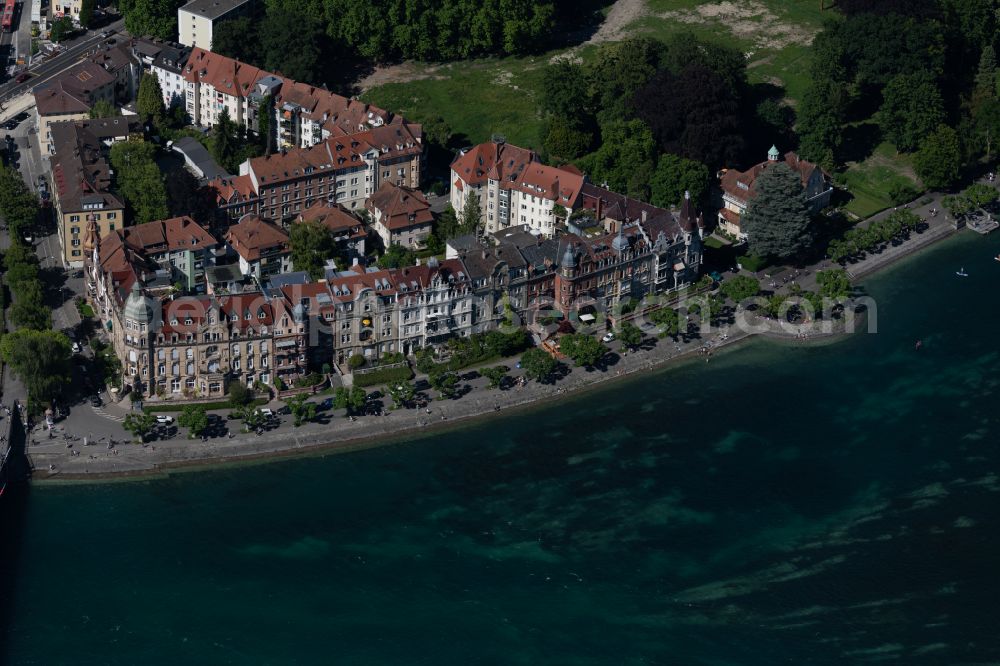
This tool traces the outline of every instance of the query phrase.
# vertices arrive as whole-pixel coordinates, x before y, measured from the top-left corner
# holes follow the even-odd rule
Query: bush
[[[764,258],[748,254],[736,258],[739,264],[744,270],[752,272],[757,272],[768,266],[768,262]]]
[[[410,367],[408,365],[396,367],[386,367],[378,368],[366,373],[355,375],[353,383],[358,387],[366,387],[376,385],[388,384],[392,385],[404,381],[408,381],[413,378],[414,374]]]
[[[161,412],[182,412],[187,405],[185,404],[162,404],[150,405],[144,402],[144,411],[152,413]],[[204,403],[196,403],[199,407],[203,407],[206,411],[217,410],[232,409],[232,404],[228,401],[215,401]],[[250,403],[254,406],[259,406],[266,405],[269,399],[265,398],[259,398],[254,400]]]
[[[353,371],[361,368],[366,365],[366,360],[364,356],[359,354],[355,354],[350,357],[348,361],[349,368]]]
[[[296,379],[294,382],[295,387],[300,388],[304,388],[313,386],[323,381],[324,377],[318,373],[314,372]]]

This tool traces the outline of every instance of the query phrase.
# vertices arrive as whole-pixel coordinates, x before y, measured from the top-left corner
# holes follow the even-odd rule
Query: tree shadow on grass
[[[843,128],[843,143],[839,151],[839,158],[845,162],[861,162],[870,157],[883,138],[881,130],[874,122],[859,124]]]

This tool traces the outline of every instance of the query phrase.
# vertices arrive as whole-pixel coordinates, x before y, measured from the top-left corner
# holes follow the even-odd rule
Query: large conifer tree
[[[800,254],[808,248],[813,239],[810,216],[806,204],[804,192],[800,176],[786,164],[782,162],[769,166],[757,179],[755,185],[756,196],[751,199],[747,210],[742,219],[742,225],[748,236],[748,245],[751,253],[758,256],[784,260]]]

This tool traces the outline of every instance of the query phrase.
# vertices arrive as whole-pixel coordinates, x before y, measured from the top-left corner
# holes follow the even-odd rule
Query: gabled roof
[[[113,84],[116,78],[99,64],[89,61],[82,61],[67,70],[57,78],[41,88],[34,91],[35,102],[38,112],[41,116],[74,113],[87,113],[94,102],[94,95],[97,91]]]
[[[289,251],[288,235],[276,226],[255,215],[245,215],[239,223],[229,228],[227,240],[236,252],[247,261],[255,261],[260,259],[262,251],[278,246],[284,253]]]
[[[182,71],[182,76],[187,81],[211,84],[218,92],[242,98],[252,92],[257,81],[269,74],[253,66],[212,52],[196,46],[191,51]]]
[[[221,205],[230,203],[247,201],[256,197],[251,178],[249,175],[241,175],[237,176],[226,176],[217,178],[208,182],[207,186],[215,190],[217,195],[217,203]]]
[[[515,183],[522,171],[530,164],[537,161],[537,157],[533,151],[502,142],[485,142],[459,153],[453,161],[451,167],[461,180],[468,184],[479,185],[490,179]],[[514,176],[514,181],[509,179]]]
[[[381,212],[381,224],[391,230],[405,229],[411,227],[428,225],[434,222],[429,203],[420,191],[410,188],[396,185],[388,181],[384,181],[377,191],[369,198],[367,205],[370,210]]]
[[[804,186],[815,170],[819,168],[825,179],[830,177],[816,164],[800,158],[794,151],[788,151],[780,160],[774,161],[766,160],[743,172],[733,169],[725,170],[720,179],[720,185],[724,192],[737,199],[745,202],[755,195],[755,184],[757,179],[772,165],[783,163],[799,174]]]
[[[210,233],[189,217],[182,216],[164,220],[154,221],[119,229],[116,233],[130,249],[151,256],[167,252],[185,250],[195,251],[216,246],[217,242]]]
[[[349,232],[353,235],[365,235],[363,223],[357,218],[338,204],[331,204],[321,201],[317,201],[300,213],[297,222],[316,222],[323,225],[336,235]]]

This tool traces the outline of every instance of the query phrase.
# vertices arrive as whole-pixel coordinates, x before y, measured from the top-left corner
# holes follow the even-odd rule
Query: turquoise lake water
[[[699,361],[460,431],[346,455],[180,474],[165,479],[87,486],[38,486],[4,509],[4,539],[18,544],[3,562],[1,660],[11,664],[679,664],[965,664],[1000,662],[996,612],[1000,597],[999,302],[1000,236],[986,240],[968,233],[864,283],[878,303],[878,333],[818,347],[757,342],[706,363]],[[953,275],[963,265],[971,277]]]

